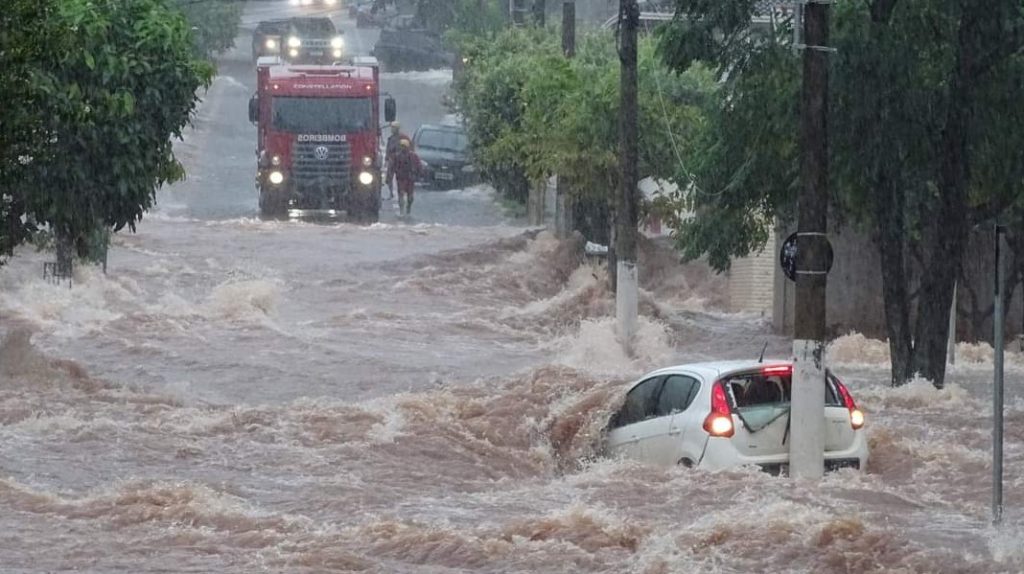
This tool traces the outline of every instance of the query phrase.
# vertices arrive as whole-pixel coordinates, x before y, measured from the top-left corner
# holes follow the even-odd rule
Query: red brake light
[[[791,376],[793,371],[792,365],[771,365],[762,367],[761,372],[762,376]]]
[[[732,415],[724,387],[721,381],[716,381],[712,387],[711,406],[711,412],[706,418],[703,425],[704,430],[712,436],[728,438],[734,435],[734,425],[732,419]]]
[[[844,406],[849,410],[851,418],[851,425],[854,430],[862,428],[865,422],[865,417],[863,412],[858,409],[854,400],[851,394],[842,382],[837,378],[833,378]]]

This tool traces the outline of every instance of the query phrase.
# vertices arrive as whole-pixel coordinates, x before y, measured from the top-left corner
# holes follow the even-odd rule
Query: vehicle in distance
[[[422,173],[422,181],[441,188],[463,187],[476,181],[476,172],[468,152],[468,137],[462,127],[451,125],[423,125],[417,129],[413,137],[414,146],[424,166]]]
[[[430,31],[415,27],[413,20],[408,16],[393,18],[393,27],[383,28],[371,54],[378,58],[385,70],[393,72],[410,71],[421,71],[452,68],[454,63],[454,54],[445,48],[439,35]]]
[[[609,454],[661,465],[679,464],[709,469],[721,469],[744,465],[756,465],[773,472],[788,469],[790,428],[790,393],[793,368],[790,362],[737,361],[683,365],[651,372],[629,388],[622,408],[611,418],[607,439]],[[869,454],[864,428],[865,418],[845,385],[829,372],[825,389],[825,465],[827,469],[850,467],[865,469]]]
[[[379,27],[385,24],[387,11],[382,2],[374,0],[358,0],[349,4],[349,16],[355,20],[357,28],[362,28]]]
[[[342,210],[355,220],[372,222],[378,219],[380,207],[380,93],[379,68],[373,58],[354,58],[349,62],[325,66],[288,64],[275,57],[261,58],[257,65],[257,92],[249,102],[249,118],[257,127],[257,166],[256,183],[261,214],[272,216],[287,215],[289,210]],[[385,121],[393,121],[396,115],[395,101],[388,96],[384,102]]]
[[[292,6],[309,7],[326,7],[330,8],[339,6],[341,0],[288,0]]]
[[[342,59],[345,55],[345,42],[343,37],[329,17],[296,17],[288,20],[289,26],[282,50],[283,58],[291,63],[312,64],[329,64]]]
[[[252,58],[254,62],[258,60],[258,58],[266,56],[277,56],[281,54],[282,45],[285,40],[290,29],[290,23],[289,19],[274,19],[259,22],[254,31],[252,41]]]

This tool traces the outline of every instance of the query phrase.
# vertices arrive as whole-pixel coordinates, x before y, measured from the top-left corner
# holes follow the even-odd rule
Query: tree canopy
[[[174,157],[171,141],[187,124],[198,98],[197,89],[210,81],[212,66],[196,56],[190,26],[181,13],[166,6],[162,0],[97,0],[17,1],[13,9],[5,11],[4,34],[0,35],[0,70],[19,82],[13,90],[15,104],[0,107],[0,126],[18,126],[15,131],[1,130],[10,140],[0,147],[0,168],[5,171],[0,187],[5,207],[2,243],[7,253],[25,238],[34,225],[45,226],[54,232],[80,244],[97,228],[133,228],[154,201],[156,187],[183,177],[183,170]]]
[[[185,16],[192,30],[193,43],[200,54],[209,57],[233,47],[236,37],[244,3],[237,0],[168,0],[169,5],[181,11]]]
[[[494,36],[463,43],[462,52],[471,62],[454,86],[459,110],[465,116],[473,151],[486,176],[502,191],[513,197],[524,198],[528,182],[541,182],[556,174],[570,183],[571,193],[579,200],[594,205],[606,206],[610,191],[618,188],[619,174],[618,149],[619,63],[612,34],[602,32],[581,36],[575,59],[564,58],[558,35],[552,30],[530,28],[506,30]],[[686,181],[684,170],[679,170],[680,158],[691,155],[690,146],[700,139],[705,124],[704,111],[716,87],[710,72],[699,66],[676,76],[656,58],[653,41],[643,41],[639,52],[641,177]]]
[[[970,230],[1005,213],[1020,202],[1024,173],[1020,125],[1024,92],[1024,4],[1018,0],[995,0],[983,3],[940,0],[874,0],[870,2],[838,2],[833,10],[830,100],[832,220],[858,226],[867,231],[879,249],[894,383],[900,384],[919,372],[941,387],[944,379],[948,311]],[[793,218],[798,176],[797,111],[800,66],[790,47],[791,30],[787,19],[773,34],[752,37],[750,22],[758,3],[752,0],[723,3],[698,0],[676,0],[678,20],[664,29],[660,47],[664,60],[679,71],[700,60],[715,66],[723,79],[718,106],[694,166],[700,192],[678,201],[692,201],[699,216],[681,224],[678,241],[688,257],[706,254],[714,266],[724,269],[730,257],[744,255],[761,247],[771,225]]]

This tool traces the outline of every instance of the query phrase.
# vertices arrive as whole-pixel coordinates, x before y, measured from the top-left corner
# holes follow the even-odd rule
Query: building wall
[[[734,312],[751,312],[760,313],[766,316],[771,316],[773,312],[773,301],[775,278],[777,267],[774,246],[774,233],[769,239],[766,247],[762,252],[755,255],[737,259],[732,262],[728,275],[730,310]]]
[[[834,336],[854,331],[883,340],[887,338],[880,271],[880,262],[876,247],[866,235],[849,229],[830,232],[835,257],[833,269],[828,278],[827,295],[827,322],[830,334]],[[971,238],[964,258],[962,279],[957,292],[957,336],[960,341],[992,341],[992,316],[982,313],[992,305],[993,298],[994,260],[991,229],[976,231]],[[775,275],[773,301],[773,327],[779,333],[792,333],[795,298],[795,284],[787,279],[779,270]],[[1006,327],[1007,337],[1014,337],[1024,331],[1024,305],[1022,301],[1022,290],[1019,285],[1007,302]],[[775,243],[776,253],[790,231],[779,233]]]
[[[886,338],[881,281],[879,274],[880,262],[876,250],[866,236],[852,229],[842,229],[830,233],[829,239],[833,246],[834,260],[833,267],[828,277],[826,293],[826,320],[830,334],[838,335],[856,331],[873,338]],[[773,324],[776,331],[782,333],[791,333],[793,329],[795,298],[795,285],[780,270],[775,274],[773,301]],[[776,254],[792,230],[777,233],[775,244]]]

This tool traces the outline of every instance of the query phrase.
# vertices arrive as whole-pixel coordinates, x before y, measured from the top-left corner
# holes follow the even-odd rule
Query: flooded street
[[[1024,357],[1011,352],[1007,371],[1006,521],[1000,530],[990,526],[991,358],[982,347],[966,347],[941,392],[922,381],[891,390],[885,344],[847,335],[832,348],[834,365],[867,413],[872,458],[867,472],[839,471],[818,484],[796,482],[748,469],[720,472],[657,468],[601,457],[601,434],[627,383],[652,368],[685,361],[756,357],[766,340],[774,357],[788,354],[789,339],[773,334],[764,318],[724,312],[725,280],[696,264],[682,267],[665,244],[649,241],[643,245],[640,344],[635,358],[623,355],[611,331],[614,308],[601,267],[578,256],[579,245],[555,239],[508,214],[487,185],[450,191],[418,190],[412,221],[399,222],[389,201],[378,225],[361,226],[341,220],[261,220],[253,184],[255,131],[244,115],[255,81],[245,36],[225,59],[179,152],[190,179],[160,193],[158,207],[131,233],[115,237],[107,273],[80,267],[72,287],[42,281],[43,255],[24,248],[0,274],[0,572],[198,572],[547,573],[838,572],[968,573],[1024,571]],[[441,101],[451,72],[383,73],[383,88],[396,97],[404,132],[446,116]],[[337,18],[353,50],[368,54],[377,32],[357,29],[346,15]],[[242,27],[287,10],[284,3],[253,2]]]

